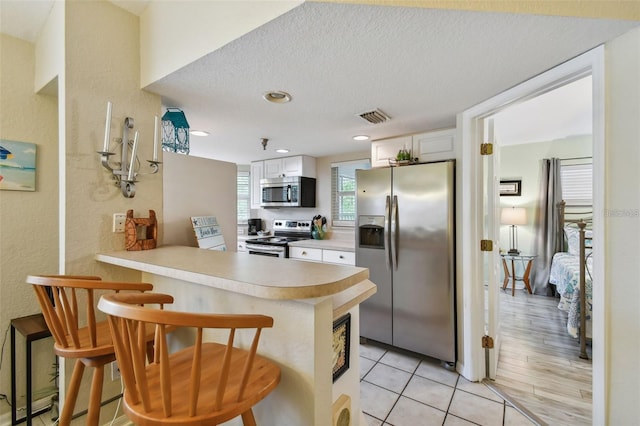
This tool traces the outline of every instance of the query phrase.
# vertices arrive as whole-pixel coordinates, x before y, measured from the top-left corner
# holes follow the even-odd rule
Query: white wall
[[[35,45],[26,42],[0,33],[0,129],[0,139],[36,143],[36,192],[0,191],[0,329],[4,338],[11,319],[39,313],[40,309],[33,290],[24,282],[26,275],[34,273],[56,273],[58,265],[58,144],[57,135],[58,129],[57,98],[34,93]],[[54,358],[51,339],[44,339],[33,343],[34,390],[48,387]],[[18,334],[17,341],[18,379],[17,387],[18,405],[25,406],[25,381],[25,361],[24,339]],[[8,336],[2,355],[0,375],[0,390],[10,398],[10,340]],[[3,402],[0,406],[0,415],[9,413],[9,406]]]
[[[64,68],[64,2],[54,2],[49,16],[45,24],[38,37],[35,55],[36,59],[35,68],[35,77],[34,79],[36,91],[40,90],[46,86],[53,80],[57,80],[57,77]]]
[[[520,179],[522,183],[522,196],[504,196],[500,197],[501,208],[510,207],[525,207],[527,214],[527,225],[518,226],[518,249],[525,254],[533,254],[535,234],[534,229],[535,212],[539,192],[541,159],[554,157],[559,158],[592,157],[592,144],[590,136],[577,136],[560,140],[505,146],[500,148],[500,177],[507,180]],[[509,226],[503,225],[500,231],[500,245],[502,249],[508,250],[510,245],[509,240]]]
[[[228,251],[236,251],[237,246],[236,219],[236,210],[237,196],[236,185],[237,173],[236,164],[232,163],[172,153],[164,153],[163,214],[163,244],[172,244],[198,247],[190,220],[191,216],[215,216],[222,230],[225,243]]]
[[[226,1],[160,1],[150,2],[141,17],[141,36],[140,51],[141,67],[140,74],[141,88],[150,84],[253,30],[303,3],[302,1],[244,1],[240,2]]]
[[[604,213],[606,239],[603,249],[606,254],[605,285],[605,297],[604,304],[607,308],[605,327],[604,372],[607,393],[606,422],[612,425],[626,425],[637,424],[640,414],[640,336],[640,287],[637,282],[640,275],[640,263],[637,258],[640,251],[640,192],[638,186],[640,176],[640,29],[636,29],[606,44],[606,148],[605,209]]]

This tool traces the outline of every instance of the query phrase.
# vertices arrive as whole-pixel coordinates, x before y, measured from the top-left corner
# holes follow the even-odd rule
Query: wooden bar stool
[[[97,307],[107,314],[112,334],[117,358],[125,386],[123,401],[123,410],[130,420],[137,425],[216,425],[241,415],[245,426],[256,425],[252,407],[268,395],[280,381],[280,367],[273,362],[256,354],[262,328],[273,327],[273,318],[261,315],[233,315],[189,313],[163,310],[163,305],[174,301],[170,295],[154,293],[134,294],[120,294],[103,295]],[[170,354],[165,329],[172,326],[191,327],[196,335],[194,345]],[[156,324],[155,362],[145,365],[145,347],[141,332],[144,324]],[[227,345],[203,341],[203,329],[228,329]],[[246,350],[234,347],[234,337],[242,329],[253,329],[253,339],[250,349]],[[158,309],[140,305],[146,304],[160,305]]]
[[[94,291],[118,291],[126,290],[145,291],[151,290],[153,286],[147,283],[115,282],[101,281],[100,277],[78,276],[28,276],[26,282],[33,285],[47,325],[55,341],[54,352],[62,358],[76,359],[70,383],[59,420],[61,426],[69,425],[71,420],[85,367],[86,366],[95,368],[90,391],[87,425],[98,425],[102,391],[104,365],[116,360],[107,321],[96,322]],[[79,321],[80,313],[78,303],[85,298],[86,319],[87,325],[80,328]],[[152,333],[146,341],[154,337]]]

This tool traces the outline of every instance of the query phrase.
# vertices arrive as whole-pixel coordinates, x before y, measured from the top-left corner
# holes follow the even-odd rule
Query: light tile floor
[[[468,381],[453,371],[448,370],[437,361],[410,353],[381,346],[369,342],[360,346],[361,404],[368,426],[413,426],[444,425],[448,426],[461,425],[493,425],[504,426],[533,425],[528,419],[485,385]]]

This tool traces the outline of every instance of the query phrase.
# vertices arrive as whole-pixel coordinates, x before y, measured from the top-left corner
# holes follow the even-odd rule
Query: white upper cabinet
[[[300,176],[316,178],[316,158],[308,156],[295,156],[289,157],[251,162],[251,209],[256,209],[261,208],[261,197],[260,180],[263,178],[270,178],[286,176]]]
[[[405,136],[377,141],[373,141],[371,145],[372,149],[371,156],[371,167],[382,167],[389,166],[389,160],[396,160],[397,153],[402,149],[412,150],[412,136]]]
[[[316,161],[314,157],[306,156],[297,156],[274,159],[264,160],[264,178],[270,178],[286,176],[301,176],[315,178],[316,176]]]
[[[269,160],[264,160],[264,178],[268,178],[281,177],[283,172],[282,171],[282,159],[273,159]]]
[[[413,136],[413,157],[418,159],[419,162],[428,162],[455,159],[455,138],[456,128],[443,130],[428,132]]]
[[[411,150],[412,158],[422,163],[427,162],[446,160],[455,158],[455,138],[456,128],[434,131],[413,135],[374,141],[372,142],[371,147],[372,167],[382,167],[389,166],[389,160],[396,160],[397,153],[402,149]]]
[[[251,209],[256,209],[260,208],[261,198],[260,180],[264,177],[264,161],[251,162]]]

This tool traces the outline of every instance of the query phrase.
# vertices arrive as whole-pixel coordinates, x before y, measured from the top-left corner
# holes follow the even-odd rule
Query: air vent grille
[[[370,123],[375,124],[379,124],[387,121],[391,118],[379,109],[374,109],[376,110],[369,111],[359,114],[360,117]]]

